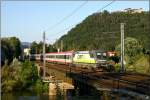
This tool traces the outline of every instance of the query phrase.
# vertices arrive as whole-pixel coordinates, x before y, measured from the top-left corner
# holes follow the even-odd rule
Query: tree
[[[2,77],[1,75],[2,81],[1,80],[2,84],[2,92],[9,92],[15,89],[15,86],[17,89],[19,82],[19,76],[20,78],[19,74],[21,70],[20,64],[17,59],[14,59],[12,63],[9,65],[6,63],[5,64],[2,68]]]
[[[19,39],[15,37],[12,37],[8,38],[2,38],[1,41],[2,57],[1,63],[2,61],[4,64],[5,60],[8,60],[8,63],[12,62],[13,58],[19,58],[19,56],[20,56],[22,51],[21,50],[21,44]]]
[[[125,50],[125,56],[128,57],[128,63],[131,64],[135,61],[135,57],[140,54],[142,53],[143,47],[142,46],[137,39],[129,37],[128,37],[124,40],[125,42],[124,46]],[[121,47],[120,43],[117,47],[116,45],[116,50],[119,56],[121,55],[120,51],[121,53]]]
[[[15,37],[11,37],[9,40],[9,43],[12,48],[10,49],[12,49],[14,53],[13,57],[16,58],[14,57],[18,58],[19,58],[19,57],[21,53],[21,44],[19,39]]]
[[[35,41],[31,43],[30,50],[31,48],[30,53],[32,54],[36,54],[37,52],[37,43]]]
[[[125,37],[132,37],[137,39],[142,43],[144,48],[146,49],[150,49],[150,43],[149,24],[149,12],[137,13],[116,12],[113,12],[103,11],[105,12],[95,13],[89,16],[84,20],[69,31],[68,32],[68,33],[63,36],[57,41],[56,40],[55,44],[58,44],[59,48],[62,40],[63,40],[64,46],[64,50],[87,50],[96,49],[111,50],[116,47],[116,45],[120,43],[120,24],[121,22],[125,22],[126,23],[125,32],[128,34],[125,34]],[[113,32],[114,33],[109,33],[109,32]]]
[[[43,42],[41,41],[38,43],[36,43],[35,41],[31,43],[31,54],[38,54],[43,52]],[[46,44],[45,45],[46,54],[48,52],[56,52],[57,50],[58,49],[54,48],[54,46],[49,44],[50,45]]]
[[[39,82],[37,87],[36,87],[38,89],[42,87],[44,86],[45,86],[44,89],[49,89],[48,88],[48,83],[47,85],[42,83],[42,80],[39,79],[38,74],[37,66],[35,66],[35,64],[31,62],[27,61],[23,62],[20,62],[16,59],[14,59],[12,63],[9,66],[6,62],[5,64],[2,68],[2,76],[1,74],[2,81],[1,79],[2,85],[2,90],[3,94],[5,92],[12,92],[13,90],[17,90],[28,89],[29,87],[33,87],[34,89],[36,82],[37,84],[37,80]],[[39,84],[41,87],[39,87],[38,88]],[[46,90],[42,90],[44,91]]]

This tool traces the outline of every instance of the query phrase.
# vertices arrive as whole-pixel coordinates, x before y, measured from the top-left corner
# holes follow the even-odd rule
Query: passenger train
[[[107,54],[105,51],[91,50],[93,51],[79,51],[73,52],[75,51],[59,52],[47,53],[45,54],[45,58],[46,62],[53,63],[67,64],[76,65],[74,66],[79,66],[87,68],[94,68],[101,67],[105,67],[107,66],[107,62],[106,58]],[[43,58],[42,54],[33,54],[30,56],[30,60],[38,60],[42,61],[43,59]]]

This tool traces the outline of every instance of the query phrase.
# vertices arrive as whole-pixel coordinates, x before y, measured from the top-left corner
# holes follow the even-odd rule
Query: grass
[[[136,61],[131,65],[130,64],[127,68],[127,71],[132,71],[130,70],[140,73],[145,74],[149,74],[150,76],[150,66],[149,57],[146,55],[140,55]]]

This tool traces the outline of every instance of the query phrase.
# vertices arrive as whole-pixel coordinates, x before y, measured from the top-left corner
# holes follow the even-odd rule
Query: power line
[[[63,29],[64,30],[62,30],[58,32],[53,34],[59,34],[73,27],[74,26],[76,25],[72,25],[68,27]],[[51,35],[52,35],[52,34],[51,33]]]
[[[112,1],[106,5],[102,7],[98,10],[95,12],[100,12],[100,11],[114,3],[116,0],[114,0]],[[59,32],[58,32],[54,34],[58,34],[63,33],[61,32],[69,29],[74,26],[76,25],[72,25],[68,27]],[[85,1],[84,5],[86,3]]]
[[[114,3],[116,0],[114,0],[112,1],[98,10],[96,11],[99,12],[110,5]]]
[[[53,29],[63,22],[70,17],[84,6],[88,1],[88,0],[84,2],[78,7],[74,10],[68,15],[66,16],[61,20],[57,23],[50,27],[45,30],[46,31],[50,29]]]

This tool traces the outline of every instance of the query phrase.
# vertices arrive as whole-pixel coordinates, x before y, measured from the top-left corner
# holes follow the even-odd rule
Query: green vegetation
[[[139,41],[138,40],[134,38],[129,37],[125,39],[125,66],[127,71],[132,71],[140,73],[149,74],[150,67],[149,64],[149,59],[147,54],[146,56],[143,52],[143,48]],[[120,55],[120,50],[121,52],[120,47],[121,49],[120,43],[117,47],[116,45],[116,51],[118,55],[119,57]],[[119,71],[120,66],[121,65],[117,63],[115,66],[116,71]]]
[[[84,20],[73,28],[65,35],[61,37],[58,41],[56,41],[54,45],[58,45],[60,48],[61,41],[63,41],[63,50],[87,50],[100,49],[108,51],[111,50],[116,50],[118,53],[118,57],[114,57],[115,63],[116,61],[115,68],[115,69],[119,71],[120,65],[118,62],[120,57],[120,46],[117,44],[120,44],[120,23],[125,23],[125,36],[126,40],[125,45],[125,51],[126,71],[130,70],[142,73],[147,73],[148,67],[149,66],[148,61],[148,56],[147,58],[145,54],[145,50],[150,49],[150,45],[149,22],[149,12],[136,13],[124,12],[114,12],[110,13],[107,11],[103,11],[105,12],[95,13],[89,16]]]
[[[143,55],[139,55],[138,59],[134,61],[136,62],[132,64],[134,65],[129,65],[127,68],[127,70],[132,71],[139,72],[137,73],[149,74],[150,76],[150,71],[149,58],[147,55],[141,54]]]
[[[17,60],[21,57],[22,52],[21,49],[21,44],[19,39],[15,37],[11,37],[7,38],[2,38],[1,41],[1,47],[2,53],[1,58],[2,68],[1,67],[2,75],[1,74],[2,82],[2,93],[7,92],[11,92],[17,90],[27,90],[25,89],[32,90],[30,89],[34,90],[39,93],[48,91],[48,84],[42,83],[42,81],[39,76],[38,78],[37,66],[34,65],[34,63],[27,61],[23,61],[21,62]]]
[[[144,50],[149,49],[150,49],[149,18],[149,12],[136,13],[114,12],[110,13],[106,11],[105,11],[101,13],[95,13],[87,17],[84,21],[73,28],[67,34],[63,36],[53,45],[50,45],[46,44],[46,52],[52,52],[57,51],[54,46],[56,44],[59,48],[62,40],[63,42],[63,49],[64,51],[71,50],[92,50],[96,49],[111,50],[116,50],[118,54],[118,57],[111,59],[114,59],[116,63],[115,66],[115,71],[119,71],[120,66],[119,62],[120,50],[120,45],[118,45],[120,42],[120,23],[124,22],[125,24],[126,22],[125,29],[125,58],[126,64],[125,66],[127,71],[134,71],[139,73],[150,74],[150,70],[149,59],[148,55],[144,55]],[[27,89],[36,91],[39,93],[48,91],[48,84],[42,82],[42,81],[38,76],[37,71],[37,67],[32,63],[28,61],[20,62],[16,59],[19,59],[22,52],[21,51],[21,44],[19,39],[15,37],[12,37],[8,38],[2,38],[1,41],[1,61],[2,65],[1,72],[2,72],[1,79],[2,84],[1,86],[3,94],[5,92],[10,92],[16,90],[23,90]],[[31,45],[31,53],[33,54],[38,53],[42,53],[43,42],[38,43],[34,42]],[[112,66],[110,66],[110,71],[112,68]],[[61,98],[61,94],[57,94],[60,95]]]
[[[12,63],[9,65],[6,63],[2,68],[2,90],[3,94],[5,92],[11,92],[17,90],[24,90],[29,89],[30,91],[30,89],[34,90],[39,93],[41,92],[45,92],[48,91],[48,84],[46,84],[42,83],[42,81],[38,76],[37,67],[32,63],[28,61],[22,62],[20,62],[16,59],[14,59]]]
[[[21,44],[19,39],[15,37],[11,37],[9,38],[1,38],[1,60],[2,66],[4,64],[5,60],[8,60],[8,63],[11,63],[14,58],[19,58],[21,54]]]
[[[141,42],[139,43],[144,45],[142,46],[146,49],[150,49],[150,44],[149,23],[149,12],[136,13],[122,12],[114,12],[110,13],[107,11],[103,11],[105,12],[95,13],[89,16],[79,24],[75,27],[71,29],[68,33],[60,38],[54,45],[59,44],[59,46],[60,48],[61,40],[63,40],[64,46],[63,50],[91,50],[95,49],[114,50],[116,46],[116,45],[120,43],[120,23],[124,22],[125,24],[126,22],[125,29],[125,37],[131,37],[135,38]]]
[[[133,64],[138,57],[138,56],[142,54],[143,52],[142,53],[143,48],[139,41],[137,39],[129,37],[128,37],[123,41],[125,41],[124,45],[125,51],[124,50],[125,54],[124,52],[125,56],[126,60],[125,58],[127,64]],[[121,45],[120,44],[116,47],[116,51],[118,54],[119,57],[120,55],[121,49]]]
[[[35,41],[31,43],[31,54],[38,54],[43,52],[43,42],[36,43]],[[46,44],[45,46],[46,48],[46,52],[52,52],[57,51],[55,47],[49,44],[50,45]]]

